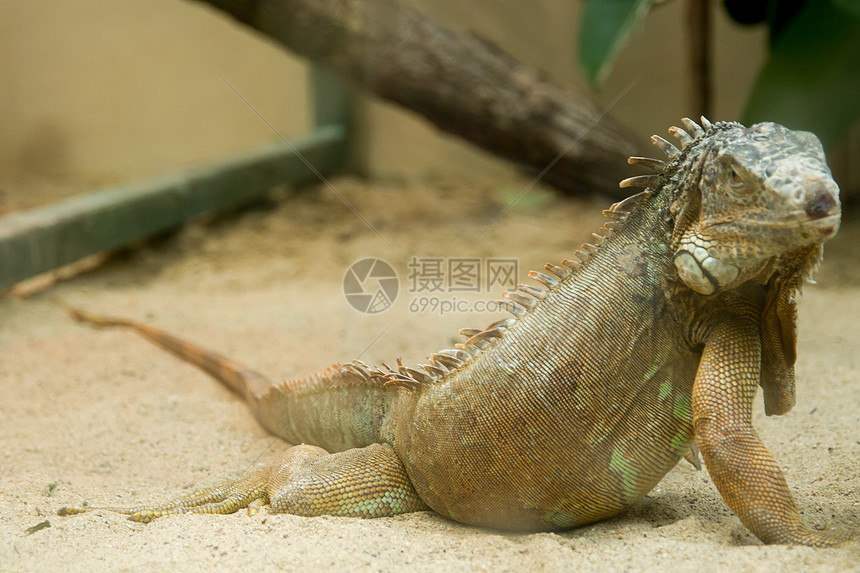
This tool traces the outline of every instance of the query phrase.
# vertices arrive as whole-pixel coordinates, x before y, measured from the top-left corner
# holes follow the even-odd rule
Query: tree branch
[[[602,193],[624,197],[617,187],[618,180],[628,175],[625,157],[635,151],[629,132],[605,115],[591,127],[600,110],[583,97],[554,83],[545,73],[520,62],[496,46],[473,35],[453,31],[395,0],[198,0],[219,9],[274,40],[295,53],[333,69],[371,93],[416,112],[442,130],[461,137],[486,150],[520,164],[533,173],[541,172],[557,159],[542,179],[568,193]]]

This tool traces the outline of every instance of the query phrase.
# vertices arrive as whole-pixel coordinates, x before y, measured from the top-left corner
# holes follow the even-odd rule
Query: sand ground
[[[92,330],[71,322],[52,300],[53,295],[90,310],[142,319],[216,349],[277,379],[307,374],[360,354],[364,361],[420,361],[427,352],[451,345],[460,326],[484,326],[497,314],[411,312],[407,263],[414,257],[516,257],[520,274],[567,256],[597,228],[604,201],[564,200],[538,188],[478,238],[521,187],[454,183],[362,182],[339,178],[334,186],[364,215],[375,233],[325,187],[285,195],[268,208],[192,223],[179,232],[112,257],[107,263],[28,296],[4,296],[0,307],[0,571],[204,570],[247,571],[336,569],[367,571],[413,570],[570,571],[666,570],[797,571],[860,570],[858,543],[834,550],[762,546],[726,508],[707,475],[682,462],[636,508],[616,519],[561,533],[511,534],[460,525],[428,512],[374,520],[279,515],[171,516],[142,526],[105,510],[65,519],[54,514],[59,507],[87,500],[92,504],[131,504],[159,500],[232,477],[258,459],[268,459],[285,447],[256,425],[241,402],[211,379],[126,332]],[[785,417],[765,418],[758,404],[755,423],[763,439],[780,462],[810,526],[856,533],[860,524],[860,396],[856,389],[860,360],[860,271],[856,267],[860,220],[848,213],[839,236],[831,243],[816,286],[808,286],[801,301],[797,407]],[[366,256],[384,257],[401,273],[401,293],[391,310],[364,316],[347,305],[340,284],[351,262]],[[28,527],[51,524],[28,535]]]

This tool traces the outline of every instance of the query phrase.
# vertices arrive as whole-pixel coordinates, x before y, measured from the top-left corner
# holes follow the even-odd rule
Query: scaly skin
[[[795,292],[820,259],[821,245],[839,229],[839,196],[816,137],[774,124],[711,124],[703,118],[702,127],[685,118],[686,131],[672,127],[681,149],[655,136],[653,142],[670,156],[670,162],[634,157],[630,161],[657,172],[623,181],[622,186],[645,186],[646,190],[611,208],[594,244],[585,244],[570,261],[545,267],[553,276],[530,272],[545,288],[522,286],[504,296],[513,316],[481,330],[465,329],[466,343],[432,355],[422,371],[402,366],[371,368],[355,360],[309,378],[273,385],[252,370],[142,324],[72,311],[74,318],[99,326],[127,326],[213,375],[246,399],[260,423],[274,434],[300,446],[288,449],[277,463],[253,469],[238,481],[154,508],[112,508],[143,522],[171,513],[226,513],[270,504],[274,511],[308,515],[384,516],[430,508],[459,522],[514,530],[552,530],[584,524],[618,514],[645,495],[688,452],[695,438],[720,495],[762,542],[830,546],[839,540],[805,528],[781,471],[752,428],[751,409],[757,386],[762,385],[768,414],[788,412],[794,402]],[[84,506],[61,509],[65,515],[93,509]]]

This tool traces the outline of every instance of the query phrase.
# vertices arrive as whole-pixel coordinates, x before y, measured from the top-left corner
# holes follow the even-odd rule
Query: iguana
[[[273,464],[256,466],[237,480],[157,507],[111,508],[142,522],[173,513],[227,513],[269,505],[272,511],[308,516],[327,515],[377,517],[430,509],[458,522],[510,530],[558,530],[616,516],[645,496],[696,442],[715,484],[734,514],[764,543],[832,546],[839,540],[804,526],[781,470],[752,427],[752,406],[758,385],[762,387],[767,415],[787,413],[795,401],[796,293],[822,257],[822,244],[836,233],[840,222],[838,191],[816,136],[771,123],[697,122],[686,119],[668,131],[680,141],[677,147],[657,135],[651,140],[670,160],[634,157],[628,160],[653,172],[621,181],[620,186],[646,188],[603,212],[608,220],[571,258],[528,274],[543,286],[521,285],[501,296],[511,315],[482,329],[462,329],[465,343],[428,355],[428,365],[371,367],[355,359],[304,379],[272,384],[253,370],[143,324],[73,311],[74,318],[97,325],[129,327],[221,381],[248,402],[255,417],[269,432],[294,444]],[[62,515],[91,510],[87,505],[60,509]]]

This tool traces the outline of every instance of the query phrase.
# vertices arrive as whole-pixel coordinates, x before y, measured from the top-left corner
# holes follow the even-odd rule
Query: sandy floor
[[[414,257],[517,257],[520,275],[568,255],[599,225],[602,202],[563,201],[536,189],[480,238],[476,238],[520,187],[456,186],[442,182],[419,186],[393,182],[367,186],[345,178],[334,183],[379,233],[374,233],[325,188],[284,199],[276,207],[189,225],[183,231],[117,256],[103,266],[28,297],[0,298],[0,571],[202,570],[259,571],[339,567],[357,570],[563,570],[798,571],[859,569],[858,544],[835,550],[761,546],[727,509],[707,476],[682,461],[647,498],[624,516],[563,533],[511,534],[463,526],[427,512],[386,519],[301,518],[287,515],[173,516],[141,526],[104,510],[66,519],[54,515],[57,508],[87,500],[93,504],[129,504],[158,500],[227,478],[285,448],[257,426],[239,400],[204,375],[124,332],[90,330],[68,320],[50,299],[55,295],[88,309],[142,319],[221,351],[276,378],[306,374],[360,354],[366,362],[422,359],[426,352],[450,346],[459,326],[483,326],[498,314],[410,312],[406,264]],[[798,406],[787,416],[767,420],[758,408],[757,429],[783,466],[809,525],[855,533],[860,525],[860,400],[856,382],[860,371],[860,272],[855,265],[860,221],[847,215],[843,229],[831,245],[817,285],[807,287],[800,309]],[[361,315],[346,304],[340,284],[349,264],[365,256],[382,257],[398,268],[402,289],[394,307],[378,315]],[[28,535],[27,529],[42,523],[51,525]]]

